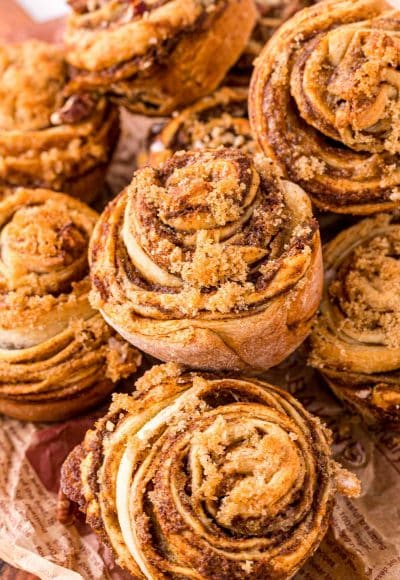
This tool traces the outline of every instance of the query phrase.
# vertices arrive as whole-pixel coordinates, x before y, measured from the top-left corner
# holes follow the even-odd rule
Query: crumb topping
[[[197,118],[191,119],[184,124],[180,129],[179,136],[180,141],[184,143],[186,149],[191,149],[200,150],[210,148],[233,147],[251,153],[255,153],[256,147],[254,140],[252,136],[249,123],[246,118],[242,118],[238,119],[227,113],[223,113],[222,115],[207,121],[203,121]]]
[[[321,160],[313,156],[308,157],[303,155],[296,160],[294,168],[299,179],[305,181],[312,180],[316,176],[323,174],[326,168],[325,163]]]
[[[196,316],[202,311],[218,313],[241,312],[249,306],[249,302],[262,300],[263,291],[279,269],[281,261],[302,254],[304,258],[303,266],[296,265],[296,276],[288,277],[288,284],[301,279],[311,255],[310,245],[315,229],[310,213],[292,221],[280,175],[270,160],[259,154],[253,161],[244,152],[234,149],[209,150],[199,152],[178,152],[159,170],[147,167],[137,172],[128,191],[124,217],[123,241],[126,245],[130,258],[137,269],[150,283],[157,284],[157,297],[153,294],[149,302],[160,299],[165,309],[178,310],[179,316]],[[138,254],[136,243],[141,245],[143,253]],[[171,285],[175,290],[170,294],[167,289]],[[137,240],[132,247],[131,235]]]
[[[141,363],[141,354],[127,342],[122,339],[117,335],[113,335],[106,341],[104,341],[105,359],[105,373],[107,378],[108,378],[114,383],[123,378],[127,378],[135,372]]]
[[[198,234],[198,239],[195,250],[191,262],[185,263],[175,263],[175,271],[180,271],[183,280],[189,285],[195,288],[200,288],[210,286],[215,286],[229,280],[239,282],[245,282],[248,274],[248,263],[246,260],[246,253],[251,260],[252,248],[229,246],[223,248],[208,238],[206,232],[202,231]],[[257,249],[253,249],[255,253],[258,254]]]
[[[336,279],[329,285],[329,293],[332,299],[338,302],[345,316],[342,326],[344,332],[356,335],[360,334],[367,341],[379,340],[388,347],[399,348],[400,342],[400,228],[393,228],[383,235],[377,235],[357,246],[347,258],[340,268]]]
[[[66,82],[66,66],[61,50],[52,45],[48,45],[37,41],[31,41],[16,45],[0,45],[0,74],[1,78],[0,93],[0,129],[7,131],[17,130],[26,131],[47,128],[51,123],[51,114],[64,104],[62,92]]]
[[[400,109],[398,95],[400,76],[398,69],[400,62],[400,39],[372,22],[368,24],[355,24],[334,28],[321,37],[310,42],[311,50],[307,44],[301,50],[308,51],[305,67],[301,63],[301,59],[296,63],[292,77],[292,91],[302,117],[324,134],[358,151],[378,152],[386,151],[394,155],[400,151]],[[304,163],[301,158],[297,163],[307,179]]]
[[[2,267],[0,271],[0,289],[4,292],[16,292],[9,295],[8,299],[26,296],[36,297],[59,292],[75,281],[79,281],[87,272],[87,251],[92,224],[88,223],[84,225],[80,220],[76,221],[68,215],[69,209],[59,200],[49,198],[46,202],[37,204],[27,204],[17,208],[1,231],[0,238],[2,249]]]
[[[95,313],[91,308],[88,299],[90,284],[88,269],[87,248],[97,217],[97,213],[70,197],[45,190],[26,190],[22,189],[2,202],[0,212],[3,222],[0,228],[0,243],[1,247],[0,266],[0,341],[4,348],[24,348],[44,343],[77,324],[93,317]]]
[[[183,367],[176,363],[172,362],[160,365],[155,365],[136,381],[135,386],[137,392],[145,391],[161,384],[170,379],[176,379],[181,375]]]
[[[231,162],[223,160],[219,161],[214,159],[205,157],[200,163],[195,163],[176,169],[166,178],[165,187],[151,189],[146,193],[148,200],[158,204],[160,217],[167,223],[170,216],[174,217],[190,209],[192,213],[197,210],[203,213],[206,227],[223,226],[239,217],[241,210],[241,202],[243,198],[243,193],[246,189],[246,184],[240,182],[240,178],[235,171],[231,171]]]
[[[150,153],[150,161],[155,153],[154,161],[157,166],[160,160],[164,161],[175,152],[182,150],[200,150],[233,147],[254,155],[258,149],[252,134],[248,117],[248,91],[244,88],[223,87],[212,94],[198,101],[193,105],[176,114],[171,120],[164,125],[155,124],[152,129],[152,134],[149,145]]]

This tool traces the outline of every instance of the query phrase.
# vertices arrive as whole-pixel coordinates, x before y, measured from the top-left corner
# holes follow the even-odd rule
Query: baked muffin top
[[[19,44],[11,45],[0,45],[0,130],[7,131],[17,130],[22,131],[40,130],[48,127],[51,123],[51,115],[62,106],[64,99],[63,90],[67,80],[67,66],[60,48],[33,40]]]

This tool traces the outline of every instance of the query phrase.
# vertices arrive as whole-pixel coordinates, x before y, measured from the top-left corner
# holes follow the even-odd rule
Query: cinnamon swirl
[[[69,19],[66,35],[66,41],[69,48],[69,61],[75,71],[71,91],[92,90],[109,95],[120,104],[134,112],[154,116],[169,115],[174,109],[188,104],[213,91],[223,79],[227,71],[237,59],[245,46],[255,23],[256,9],[253,0],[138,0],[127,2],[123,0],[89,1],[69,0],[73,13]]]
[[[140,354],[115,334],[105,323],[99,314],[90,307],[88,296],[90,285],[88,274],[87,251],[88,242],[98,216],[95,212],[80,202],[68,196],[41,189],[31,190],[22,189],[0,202],[0,303],[0,412],[23,420],[52,421],[64,419],[93,406],[113,390],[114,383],[134,372],[140,362]]]
[[[397,212],[391,215],[383,214],[365,220],[342,232],[325,247],[326,284],[320,315],[311,339],[312,349],[310,363],[319,369],[336,394],[364,417],[368,423],[400,430],[400,244],[400,218]]]
[[[161,360],[178,362],[197,368],[219,369],[268,368],[280,362],[302,342],[308,333],[321,296],[322,286],[322,265],[318,226],[312,215],[309,199],[299,187],[280,178],[273,164],[259,154],[254,163],[246,153],[232,148],[191,152],[178,152],[159,169],[147,167],[137,171],[129,187],[112,202],[101,216],[91,241],[90,259],[93,286],[91,302],[114,328],[131,343]]]
[[[79,505],[89,523],[112,548],[119,563],[137,578],[176,578],[217,579],[291,578],[317,548],[327,530],[336,491],[352,497],[360,493],[360,485],[356,477],[333,461],[330,448],[330,433],[319,420],[311,416],[291,395],[269,384],[251,379],[188,372],[171,363],[153,369],[137,382],[137,391],[132,396],[116,395],[109,412],[86,436],[84,442],[73,451],[62,468],[62,487],[65,494]]]
[[[399,97],[400,77],[400,12],[389,8],[388,4],[379,0],[328,0],[301,11],[279,29],[258,59],[252,83],[249,106],[252,125],[263,151],[279,163],[290,179],[304,187],[318,206],[338,213],[370,214],[399,207],[400,193],[400,101]]]

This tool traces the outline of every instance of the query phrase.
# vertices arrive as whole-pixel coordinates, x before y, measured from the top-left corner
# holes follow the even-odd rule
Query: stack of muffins
[[[290,394],[262,380],[262,372],[284,361],[301,343],[333,392],[373,427],[400,430],[400,47],[400,13],[381,0],[259,0],[72,0],[63,49],[34,41],[0,48],[0,412],[20,420],[61,421],[87,410],[114,393],[110,409],[69,456],[62,469],[62,489],[134,579],[292,578],[318,547],[329,526],[336,492],[352,497],[360,494],[360,481],[332,459],[330,431]],[[120,107],[137,114],[157,118],[124,190],[111,200],[100,216],[90,206],[104,193],[106,172],[118,141]],[[357,221],[322,248],[320,238],[321,212],[359,216]],[[141,360],[149,355],[150,370],[141,373]]]

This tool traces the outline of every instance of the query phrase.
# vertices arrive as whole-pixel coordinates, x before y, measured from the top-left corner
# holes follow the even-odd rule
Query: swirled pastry
[[[134,345],[162,360],[179,362],[197,368],[217,369],[268,368],[278,363],[297,347],[308,334],[313,316],[319,304],[322,288],[322,267],[318,226],[312,215],[309,199],[299,187],[280,179],[272,164],[260,155],[255,164],[244,152],[232,148],[191,152],[178,152],[159,169],[147,167],[137,171],[129,187],[110,204],[100,218],[91,241],[92,304],[118,332]]]
[[[245,46],[255,23],[256,9],[253,0],[136,0],[129,2],[122,0],[94,1],[68,0],[74,11],[69,20],[66,35],[66,41],[69,48],[69,60],[75,71],[71,90],[93,90],[106,93],[133,112],[156,116],[171,114],[174,109],[188,104],[213,91],[223,79],[227,71],[237,59]]]
[[[62,468],[62,487],[65,494],[79,505],[86,514],[87,521],[114,550],[118,563],[131,572],[135,578],[161,579],[170,578],[220,579],[291,578],[317,548],[327,530],[336,490],[353,497],[360,492],[358,479],[331,459],[330,434],[320,421],[312,416],[289,394],[271,385],[251,379],[217,376],[186,371],[171,363],[154,368],[137,382],[137,391],[133,396],[116,395],[109,412],[73,451]]]
[[[325,251],[326,285],[319,318],[312,335],[311,365],[319,369],[336,394],[362,415],[369,422],[400,430],[400,218],[396,212],[392,215],[382,214],[363,221],[342,232],[328,244]]]
[[[36,41],[29,41],[18,45],[0,45],[0,196],[19,186],[48,188],[65,191],[88,202],[92,201],[103,183],[107,167],[117,140],[119,130],[117,110],[102,99],[96,101],[87,94],[67,98],[64,93],[68,77],[67,66],[62,52],[59,48]]]
[[[148,151],[141,153],[138,157],[139,166],[149,164],[155,167],[159,166],[176,152],[182,150],[201,150],[206,148],[235,147],[252,154],[256,152],[256,145],[252,136],[247,111],[247,102],[248,94],[246,89],[225,87],[202,99],[173,117],[162,126],[155,124],[150,133]]]
[[[21,190],[0,202],[0,391],[0,412],[24,420],[52,421],[67,418],[92,406],[112,391],[116,381],[133,373],[140,362],[140,354],[115,334],[105,323],[99,314],[91,308],[88,300],[89,284],[87,254],[88,242],[98,215],[87,206],[68,196],[41,189],[33,190]]]
[[[252,125],[262,149],[280,164],[290,179],[304,187],[318,206],[338,213],[369,214],[394,208],[400,204],[400,99],[399,95],[400,79],[400,12],[388,9],[388,4],[378,0],[328,0],[300,12],[280,28],[259,57],[252,82],[249,106]]]
[[[248,85],[253,69],[253,63],[275,31],[288,19],[300,10],[315,3],[317,0],[256,0],[256,4],[258,15],[257,22],[250,39],[243,53],[228,75],[229,81],[235,84],[243,84]]]

